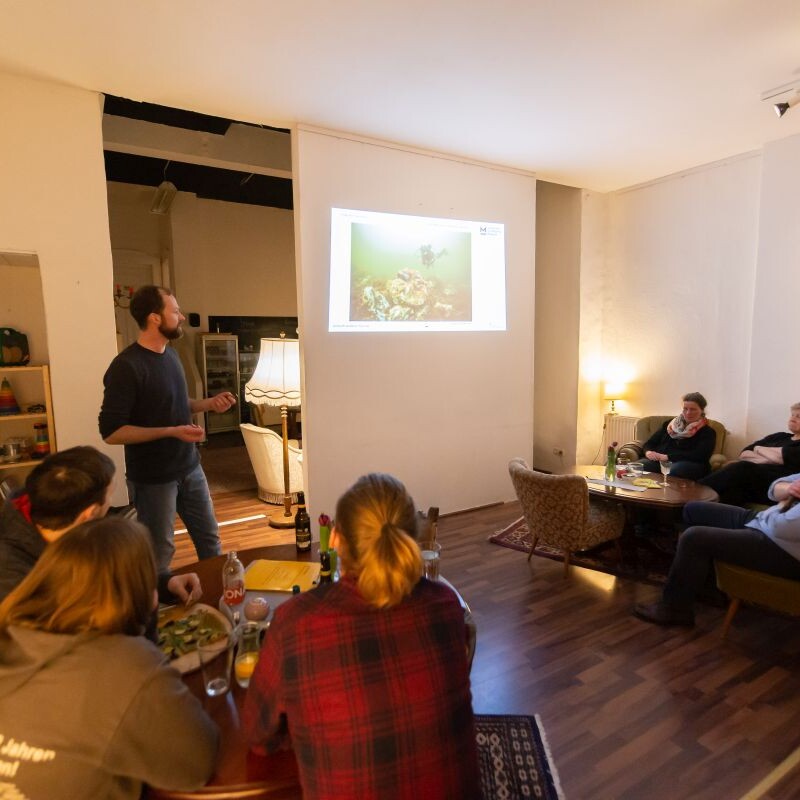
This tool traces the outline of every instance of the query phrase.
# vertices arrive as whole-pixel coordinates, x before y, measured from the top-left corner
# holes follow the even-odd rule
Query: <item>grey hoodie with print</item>
[[[218,731],[197,700],[154,645],[142,637],[94,634],[62,635],[13,626],[0,635],[0,796],[31,800],[72,800],[77,797],[110,800],[139,798],[143,783],[174,790],[189,790],[203,785],[213,772],[218,742]]]

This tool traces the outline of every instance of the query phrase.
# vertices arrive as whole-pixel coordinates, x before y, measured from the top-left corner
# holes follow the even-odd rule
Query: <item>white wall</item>
[[[604,311],[603,358],[630,371],[630,396],[623,413],[641,415],[677,413],[683,393],[701,391],[709,399],[708,415],[724,423],[731,433],[726,442],[726,453],[736,454],[747,437],[751,340],[753,333],[753,298],[758,237],[761,158],[757,155],[747,155],[610,196],[607,288],[609,293]],[[780,397],[784,407],[790,398]]]
[[[46,323],[39,265],[14,263],[13,255],[9,254],[9,264],[0,263],[0,325],[12,328],[27,336],[31,364],[49,363]]]
[[[0,74],[3,120],[0,129],[0,251],[36,252],[40,266],[58,443],[61,449],[80,444],[100,446],[112,455],[120,469],[123,464],[122,448],[108,448],[103,445],[96,425],[102,394],[102,375],[116,352],[115,329],[111,298],[112,276],[101,127],[102,101],[96,93]]]
[[[208,315],[297,316],[297,294],[295,268],[293,211],[197,198],[194,194],[179,192],[171,209],[172,254],[176,294],[184,313],[197,312],[202,316],[199,331],[208,331]],[[189,339],[195,333],[185,325]]]
[[[133,251],[159,258],[167,242],[163,242],[160,223],[168,217],[149,213],[155,191],[154,187],[117,182],[107,182],[107,192],[110,235],[112,246],[115,250]]]
[[[580,265],[581,190],[539,181],[537,185],[536,216],[536,239],[534,413],[534,433],[533,466],[557,473],[576,463],[577,442],[575,421],[578,411],[579,340],[580,318]]]
[[[794,136],[768,145],[764,148],[758,259],[749,382],[749,411],[747,419],[747,443],[768,433],[786,429],[789,405],[800,401],[800,380],[797,362],[793,349],[798,341],[797,300],[800,295],[800,198],[797,193],[800,182],[800,136]]]
[[[439,506],[443,513],[514,497],[506,466],[510,457],[532,452],[532,346],[535,180],[528,176],[300,128],[293,141],[301,343],[304,361],[303,417],[306,479],[312,516],[333,510],[336,499],[359,475],[375,470],[393,473],[406,483],[419,507]],[[489,333],[329,334],[327,330],[330,210],[333,206],[506,223],[508,331]]]
[[[581,240],[579,361],[578,408],[576,458],[577,464],[589,464],[598,460],[603,433],[603,414],[608,408],[608,403],[602,400],[603,341],[604,312],[608,291],[607,262],[606,255],[608,244],[608,195],[594,192],[582,191],[580,236]]]

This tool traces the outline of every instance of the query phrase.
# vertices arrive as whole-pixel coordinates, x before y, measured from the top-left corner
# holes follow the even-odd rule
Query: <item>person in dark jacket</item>
[[[670,474],[676,477],[698,480],[710,472],[710,458],[714,451],[716,440],[716,433],[708,424],[705,413],[707,402],[704,396],[698,392],[692,392],[683,396],[683,403],[681,413],[673,419],[664,423],[660,429],[643,445],[644,458],[642,461],[645,471],[660,473],[660,462],[672,461]]]
[[[694,600],[710,583],[713,587],[714,563],[720,561],[795,581],[800,580],[800,473],[777,479],[770,488],[770,501],[775,504],[759,512],[714,502],[689,502],[683,509],[683,520],[689,527],[680,536],[676,553],[660,601],[652,604],[637,604],[632,613],[641,619],[661,625],[694,625]]]
[[[742,451],[738,459],[725,464],[722,468],[703,478],[700,482],[716,491],[722,503],[739,506],[745,506],[751,503],[766,504],[770,502],[767,493],[771,484],[776,480],[789,474],[800,472],[800,402],[790,406],[790,417],[787,424],[788,432],[775,432],[747,445]]]
[[[72,528],[91,519],[104,517],[108,511],[114,486],[115,466],[109,457],[90,446],[77,446],[50,455],[27,476],[24,493],[6,503],[0,512],[0,601],[31,571],[46,547]],[[159,575],[159,593],[164,601],[174,602],[175,598],[187,603],[199,599],[202,593],[198,576],[194,573],[178,576],[165,572]]]
[[[174,551],[174,522],[178,512],[201,560],[221,554],[218,524],[196,445],[206,437],[203,428],[192,422],[192,414],[209,412],[224,413],[236,403],[236,396],[224,390],[211,398],[189,399],[185,375],[176,351],[167,345],[183,336],[181,324],[185,319],[172,292],[164,287],[149,285],[139,288],[132,297],[129,310],[141,330],[137,340],[114,358],[104,377],[104,395],[98,422],[101,435],[107,444],[124,445],[127,479],[130,496],[140,521],[150,530],[159,571],[168,570]]]

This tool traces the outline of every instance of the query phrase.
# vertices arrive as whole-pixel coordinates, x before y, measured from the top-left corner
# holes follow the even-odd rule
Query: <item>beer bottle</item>
[[[297,493],[297,504],[298,506],[295,519],[296,550],[299,552],[308,552],[311,548],[311,530],[310,519],[305,506],[305,501],[304,494],[302,491]]]
[[[324,551],[320,553],[320,563],[321,565],[319,581],[320,584],[332,582],[330,551]]]

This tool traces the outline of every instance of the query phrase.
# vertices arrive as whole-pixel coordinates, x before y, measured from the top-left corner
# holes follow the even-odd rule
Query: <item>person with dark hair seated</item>
[[[398,480],[385,474],[370,474],[359,479],[339,500],[330,544],[338,549],[343,576],[338,583],[324,584],[277,607],[248,690],[243,715],[244,730],[251,744],[275,749],[288,734],[298,761],[304,798],[354,798],[374,800],[481,797],[467,657],[467,636],[463,611],[454,592],[442,583],[425,579],[416,538],[416,514],[412,499]]]
[[[789,431],[773,433],[746,446],[737,460],[727,463],[720,469],[703,478],[700,482],[716,491],[722,503],[744,506],[750,503],[767,504],[769,500],[767,493],[770,485],[777,479],[787,474],[800,471],[800,402],[790,406],[790,417],[787,424]]]
[[[698,392],[692,392],[683,396],[682,413],[666,423],[641,446],[645,457],[641,462],[647,472],[660,472],[660,462],[672,461],[670,475],[681,478],[696,480],[706,475],[710,470],[710,459],[716,443],[716,433],[707,423],[705,412],[707,402],[704,396]]]
[[[778,504],[758,513],[735,506],[705,502],[689,502],[684,508],[684,521],[690,526],[680,536],[676,555],[669,572],[661,602],[636,605],[633,613],[639,618],[661,625],[694,625],[694,599],[712,582],[714,560],[745,567],[779,577],[800,580],[800,500],[800,472],[775,481],[769,489],[769,497]]]
[[[0,735],[4,746],[0,762],[3,797],[71,800],[75,798],[140,799],[144,782],[164,789],[193,790],[203,785],[214,771],[219,731],[157,647],[141,635],[156,605],[156,573],[149,532],[139,523],[116,516],[79,524],[48,545],[33,569],[0,605]]]
[[[29,573],[48,546],[73,527],[91,519],[102,518],[108,511],[114,486],[115,465],[109,457],[91,446],[78,446],[49,455],[27,476],[24,493],[6,503],[0,511],[0,601]],[[202,594],[198,576],[193,573],[175,576],[166,571],[159,575],[159,594],[165,602],[198,600]]]

